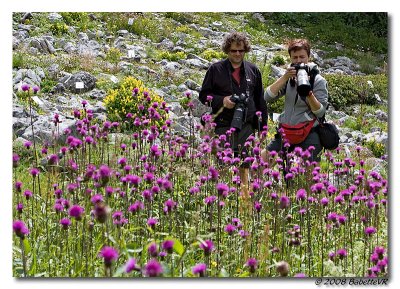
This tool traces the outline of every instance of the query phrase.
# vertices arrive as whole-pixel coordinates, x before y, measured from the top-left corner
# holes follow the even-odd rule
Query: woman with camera
[[[311,47],[307,39],[295,39],[288,42],[288,51],[290,58],[292,64],[287,69],[284,75],[279,78],[265,90],[264,97],[267,103],[271,103],[280,97],[285,96],[284,106],[284,110],[278,119],[279,124],[277,133],[274,138],[267,146],[267,151],[286,152],[284,148],[288,147],[288,152],[293,151],[295,147],[301,147],[303,151],[313,147],[309,150],[311,154],[309,161],[320,161],[320,153],[322,149],[319,137],[315,129],[319,123],[316,119],[324,116],[328,102],[327,81],[319,74],[316,63],[309,62]],[[265,149],[262,153],[263,160],[267,160],[267,152]],[[284,146],[285,141],[289,144]]]

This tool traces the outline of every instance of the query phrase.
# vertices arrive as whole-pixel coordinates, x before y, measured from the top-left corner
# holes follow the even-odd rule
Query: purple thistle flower
[[[128,209],[128,211],[134,214],[138,212],[139,210],[144,209],[144,204],[142,202],[138,201],[135,202],[135,203],[131,205]]]
[[[337,249],[336,255],[337,253],[337,257],[338,255],[340,259],[342,259],[346,257],[347,255],[347,250],[343,248],[338,250]]]
[[[24,236],[29,234],[29,230],[26,226],[24,222],[20,220],[17,220],[13,222],[13,230],[18,237],[22,239],[23,239],[26,237]]]
[[[18,181],[15,183],[15,188],[17,192],[21,192],[22,186],[22,182]]]
[[[104,186],[109,182],[111,175],[111,170],[108,166],[104,165],[101,165],[99,169],[99,173],[101,185]]]
[[[282,196],[280,199],[280,208],[283,209],[287,208],[290,204],[290,199],[286,196]]]
[[[84,208],[78,205],[73,205],[69,210],[69,216],[74,217],[77,221],[81,220],[82,216],[82,215],[84,212]]]
[[[143,177],[146,182],[151,183],[154,179],[154,174],[153,174],[149,172],[147,172]]]
[[[257,268],[258,263],[257,259],[253,258],[249,258],[246,263],[245,266],[249,267],[250,274],[251,273],[255,273],[255,272]]]
[[[128,273],[132,272],[133,271],[139,271],[141,270],[137,263],[135,258],[130,258],[127,262],[125,266],[125,272]]]
[[[22,213],[24,207],[22,203],[18,203],[16,206],[16,211],[17,209],[18,213]]]
[[[231,224],[227,224],[225,227],[224,231],[227,233],[229,234],[227,235],[232,235],[236,229],[236,227],[235,226]]]
[[[118,162],[117,163],[122,167],[124,167],[125,166],[127,162],[126,158],[123,157],[123,158],[118,159]]]
[[[229,191],[229,186],[223,183],[220,183],[216,185],[216,187],[217,191],[220,196],[226,197]]]
[[[64,230],[68,229],[68,228],[71,224],[71,222],[69,218],[64,218],[60,220],[60,225],[62,226]]]
[[[211,166],[208,171],[209,171],[210,177],[211,180],[216,181],[218,180],[219,174],[218,170]]]
[[[296,199],[299,200],[305,200],[307,196],[306,190],[305,189],[301,189],[297,191],[296,195]]]
[[[254,209],[259,213],[260,212],[262,208],[262,204],[256,201],[255,201],[254,205]]]
[[[153,230],[155,227],[155,226],[158,222],[159,221],[155,218],[149,218],[147,221],[147,225],[151,227]]]
[[[158,247],[156,243],[154,242],[152,242],[148,247],[148,252],[151,257],[157,257],[158,255]]]
[[[25,83],[21,85],[21,90],[25,92],[30,90],[30,86],[27,84]]]
[[[167,213],[171,212],[175,207],[176,209],[177,203],[171,199],[168,199],[164,204],[164,212]]]
[[[375,247],[374,252],[379,255],[379,258],[382,259],[383,259],[383,255],[385,254],[386,250],[384,247]]]
[[[205,204],[210,205],[216,201],[217,199],[217,197],[215,196],[208,196],[210,197],[206,197],[204,201]]]
[[[366,229],[364,231],[367,236],[371,236],[371,235],[376,233],[377,232],[376,228],[371,226],[371,227],[364,228]]]
[[[35,178],[40,172],[41,171],[37,168],[31,168],[30,170],[30,174],[33,175],[31,176]]]
[[[205,241],[200,243],[200,245],[199,245],[201,249],[203,249],[205,255],[210,255],[211,253],[214,249],[214,245],[212,241],[210,240],[205,240]]]
[[[104,263],[106,267],[110,267],[112,263],[112,262],[117,260],[119,255],[117,250],[115,248],[108,246],[104,246],[106,247],[103,247],[98,255],[98,257],[100,257],[104,258]]]
[[[328,255],[328,258],[332,261],[333,261],[336,255],[334,252],[330,252]]]
[[[204,277],[205,275],[205,273],[207,268],[206,264],[202,263],[198,263],[200,264],[196,264],[193,268],[192,266],[192,271],[193,275],[199,275],[199,277]]]
[[[56,212],[57,213],[61,212],[63,209],[64,208],[62,204],[58,203],[56,203],[53,207]]]
[[[115,212],[114,212],[112,216],[113,220],[113,224],[119,226],[121,226],[128,223],[128,221],[127,219],[123,217],[123,215],[122,211],[117,211]]]
[[[49,156],[48,160],[48,164],[50,165],[54,165],[58,163],[59,159],[58,155],[57,154],[53,154]]]
[[[28,200],[33,196],[31,195],[33,195],[31,191],[30,190],[26,190],[24,191],[24,195],[27,201]]]
[[[144,268],[144,274],[149,277],[156,277],[160,276],[163,272],[163,269],[161,265],[156,259],[151,259],[153,260],[148,261]]]
[[[244,230],[240,230],[239,233],[240,236],[244,239],[250,235],[250,233]]]
[[[32,88],[35,95],[40,89],[39,87],[35,85],[36,86],[32,86],[34,87]]]
[[[329,201],[329,199],[325,197],[321,199],[320,203],[324,206],[328,205]]]
[[[24,146],[28,149],[30,149],[32,145],[32,142],[28,141],[27,140],[24,144]]]
[[[168,253],[171,254],[173,251],[174,241],[172,240],[167,240],[163,242],[161,246],[163,250],[164,250]]]
[[[18,154],[14,153],[13,156],[12,161],[13,159],[13,168],[16,168],[18,165],[20,158]]]
[[[97,194],[93,196],[92,195],[91,200],[92,204],[96,204],[104,201],[103,198],[104,197],[100,194]]]

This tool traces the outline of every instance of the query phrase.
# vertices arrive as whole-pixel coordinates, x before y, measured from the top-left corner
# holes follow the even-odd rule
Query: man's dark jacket
[[[267,107],[263,95],[263,91],[261,74],[259,70],[254,64],[244,61],[242,63],[240,70],[240,88],[235,79],[231,76],[234,69],[228,59],[212,64],[209,68],[205,76],[199,96],[199,100],[204,104],[206,104],[208,94],[213,97],[211,105],[213,114],[216,114],[223,105],[223,101],[224,97],[234,94],[240,95],[242,93],[246,93],[246,86],[249,85],[249,101],[247,105],[247,113],[245,121],[251,123],[255,129],[258,129],[258,122],[256,114],[256,110],[262,112],[262,120],[260,128],[267,124]],[[224,108],[215,120],[217,127],[223,127],[230,126],[234,112],[234,108],[230,109]],[[249,80],[250,81],[246,81],[246,74]]]

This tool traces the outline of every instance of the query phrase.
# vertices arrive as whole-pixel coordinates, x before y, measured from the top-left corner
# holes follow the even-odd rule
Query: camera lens
[[[300,97],[306,97],[309,93],[311,90],[311,85],[308,78],[308,74],[306,70],[304,69],[299,69],[297,73],[297,91]]]

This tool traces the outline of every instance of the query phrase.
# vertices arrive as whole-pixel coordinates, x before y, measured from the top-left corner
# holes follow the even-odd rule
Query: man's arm
[[[203,104],[208,105],[207,97],[210,96],[212,97],[211,105],[213,113],[216,113],[223,105],[224,96],[219,95],[214,92],[214,71],[213,66],[210,66],[210,67],[206,73],[205,77],[202,84],[202,87],[199,94],[199,99]]]

